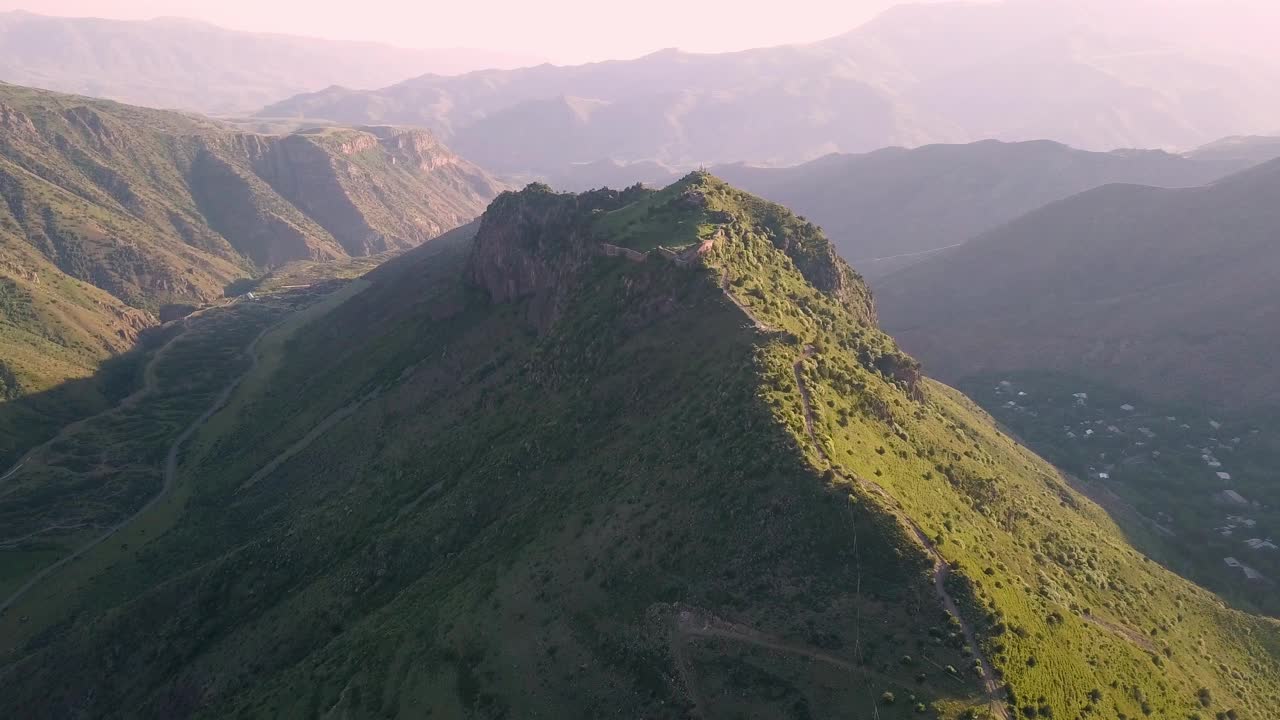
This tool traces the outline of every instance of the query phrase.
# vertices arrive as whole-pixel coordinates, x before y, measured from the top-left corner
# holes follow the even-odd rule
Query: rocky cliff
[[[557,193],[546,185],[532,184],[521,191],[504,193],[496,199],[482,217],[466,271],[469,280],[484,290],[494,302],[508,302],[532,296],[530,317],[537,326],[544,327],[554,319],[571,280],[593,256],[600,254],[600,241],[594,237],[591,222],[595,213],[615,210],[645,191],[637,189],[625,191],[599,190],[581,194]]]

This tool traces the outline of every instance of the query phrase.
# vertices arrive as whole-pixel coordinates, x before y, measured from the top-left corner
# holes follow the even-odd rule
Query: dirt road
[[[238,488],[237,492],[244,491],[272,473],[284,463],[305,449],[313,442],[342,420],[354,413],[369,401],[379,396],[383,388],[378,388],[336,410],[311,429],[306,435],[291,445],[256,472]]]
[[[257,344],[270,328],[266,328],[257,335],[242,352],[250,358],[250,366],[225,386],[219,394],[200,416],[193,421],[172,443],[167,454],[161,490],[134,513],[117,523],[70,555],[47,567],[24,584],[0,605],[0,613],[4,613],[19,601],[34,587],[67,564],[76,560],[114,535],[153,507],[170,493],[176,481],[181,448],[200,427],[229,400],[230,396],[243,379],[257,367],[258,361],[255,351]],[[159,353],[152,363],[158,359]]]
[[[197,317],[210,310],[233,304],[234,300],[200,309],[177,321],[184,329],[162,345],[148,361],[143,372],[143,385],[113,406],[93,415],[80,419],[62,427],[55,436],[29,450],[10,470],[0,477],[0,484],[15,476],[34,456],[59,440],[74,432],[92,420],[114,413],[124,408],[133,406],[144,397],[153,392],[156,384],[155,367],[158,362],[175,343],[184,336],[190,320]]]

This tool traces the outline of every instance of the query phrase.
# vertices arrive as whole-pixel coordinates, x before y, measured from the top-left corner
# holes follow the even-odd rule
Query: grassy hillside
[[[1022,440],[1073,477],[1075,484],[1109,511],[1138,549],[1228,599],[1234,606],[1280,616],[1280,601],[1273,582],[1280,577],[1280,489],[1274,481],[1274,469],[1280,460],[1280,438],[1274,433],[1276,415],[1232,416],[1210,411],[1197,404],[1174,405],[1148,400],[1132,390],[1053,372],[1026,371],[974,376],[959,386]]]
[[[918,366],[877,329],[866,287],[813,225],[703,174],[664,189],[560,195],[540,185],[498,198],[476,228],[415,250],[369,276],[369,288],[291,335],[269,376],[245,384],[194,443],[182,467],[191,496],[167,533],[145,536],[72,591],[38,587],[0,618],[2,711],[17,716],[313,717],[942,717],[1184,717],[1222,712],[1261,720],[1280,700],[1280,625],[1237,612],[1137,554],[1101,512],[954,391],[920,377]]]
[[[0,84],[0,265],[0,400],[42,393],[68,380],[90,376],[103,359],[132,345],[140,331],[166,318],[165,305],[198,306],[221,298],[228,284],[298,259],[329,260],[405,250],[473,218],[497,190],[485,174],[454,155],[426,133],[381,128],[316,130],[275,137],[239,132],[200,118]],[[42,427],[56,425],[62,417],[29,415]],[[10,449],[0,440],[0,459]]]

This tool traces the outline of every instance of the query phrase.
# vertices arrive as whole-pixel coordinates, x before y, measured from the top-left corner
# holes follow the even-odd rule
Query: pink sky
[[[635,56],[670,46],[695,51],[722,51],[820,39],[848,31],[899,0],[644,0],[637,2],[614,0],[364,0],[340,3],[309,0],[0,0],[0,10],[24,9],[42,14],[137,19],[176,15],[203,20],[234,29],[275,32],[354,40],[375,40],[408,47],[476,47],[528,52],[558,62],[577,62]]]

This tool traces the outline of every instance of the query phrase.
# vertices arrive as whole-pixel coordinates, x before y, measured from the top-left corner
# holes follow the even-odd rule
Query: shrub
[[[1208,708],[1212,705],[1212,698],[1210,690],[1205,687],[1201,687],[1197,692],[1197,698],[1201,706]]]

